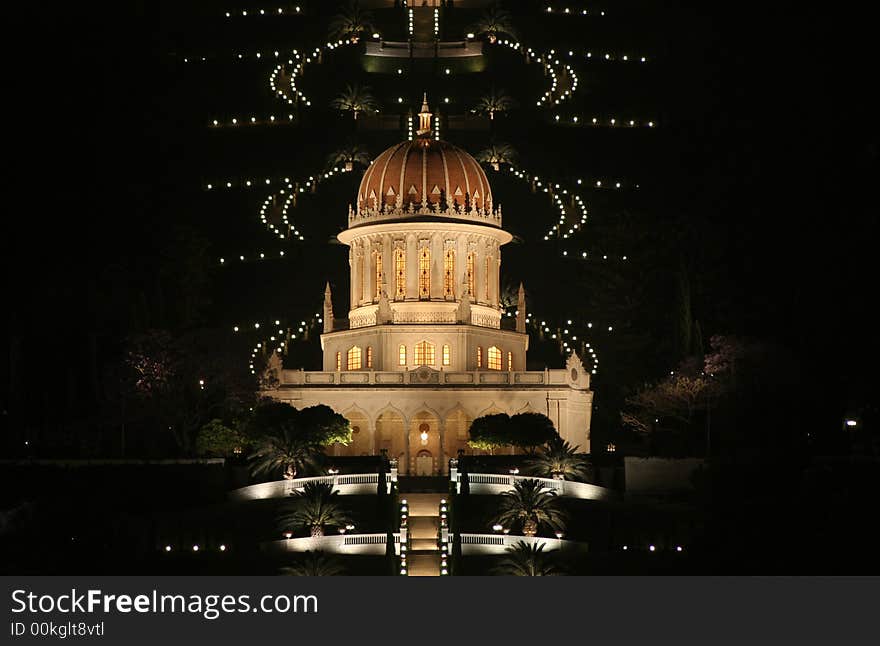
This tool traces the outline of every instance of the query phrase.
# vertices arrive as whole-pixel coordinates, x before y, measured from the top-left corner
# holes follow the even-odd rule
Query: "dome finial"
[[[420,137],[430,137],[432,132],[431,123],[432,114],[428,105],[427,96],[426,91],[423,95],[423,103],[419,115],[419,127],[416,134]]]

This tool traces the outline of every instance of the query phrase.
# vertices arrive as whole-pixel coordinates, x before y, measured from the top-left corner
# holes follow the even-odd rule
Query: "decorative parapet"
[[[281,387],[304,386],[388,385],[427,384],[455,387],[470,386],[493,388],[508,386],[531,386],[538,387],[571,385],[568,379],[568,371],[564,369],[549,369],[542,371],[453,371],[437,370],[423,366],[412,370],[388,371],[364,370],[335,372],[284,370],[282,374]]]
[[[462,220],[469,220],[481,224],[495,226],[500,228],[502,224],[502,210],[500,205],[493,209],[491,202],[484,208],[471,207],[467,208],[461,204],[451,204],[446,209],[442,209],[439,203],[430,204],[423,202],[420,206],[412,202],[405,206],[402,197],[398,196],[394,205],[386,204],[379,205],[378,199],[374,198],[371,206],[359,206],[356,210],[349,206],[348,222],[350,227],[379,222],[413,218],[418,216],[441,217]]]
[[[381,40],[365,42],[365,52],[367,56],[402,58],[431,58],[435,57],[444,58],[473,57],[483,55],[483,41],[451,41],[429,42],[401,41],[391,41]]]
[[[454,302],[446,301],[426,301],[392,301],[388,304],[392,312],[392,323],[397,324],[458,324],[458,308]],[[479,305],[472,305],[470,313],[470,325],[486,328],[501,329],[501,313],[493,308]],[[361,306],[349,314],[349,330],[378,325],[378,306],[374,305]]]
[[[274,481],[243,487],[229,492],[228,498],[233,501],[245,501],[287,497],[298,491],[302,491],[305,485],[309,483],[328,484],[341,495],[361,495],[376,494],[379,480],[379,473],[333,475]]]
[[[322,552],[338,554],[375,555],[385,555],[388,539],[387,534],[347,534],[332,536],[292,538],[263,543],[261,547],[264,551],[273,553],[296,552]],[[399,532],[393,535],[396,555],[400,553],[399,548],[401,538]]]
[[[539,481],[544,488],[554,491],[558,496],[568,497],[586,500],[609,500],[617,498],[618,494],[613,490],[596,485],[572,481],[525,476],[481,473],[468,473],[468,482],[471,494],[497,495],[513,490],[515,483],[530,479]],[[462,476],[456,469],[454,474],[450,471],[450,479],[456,486],[459,491]]]
[[[459,534],[462,555],[496,555],[505,554],[509,548],[519,542],[523,542],[528,545],[544,545],[545,551],[557,550],[586,552],[588,548],[588,543],[566,540],[561,538],[531,537],[506,534]]]

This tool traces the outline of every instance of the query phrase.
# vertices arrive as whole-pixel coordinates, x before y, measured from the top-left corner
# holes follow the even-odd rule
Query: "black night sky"
[[[429,63],[398,75],[369,75],[350,50],[310,67],[302,81],[313,107],[298,111],[295,125],[210,128],[211,119],[287,113],[267,87],[271,61],[234,61],[234,54],[319,44],[334,3],[303,0],[311,17],[225,19],[217,2],[129,2],[112,5],[42,4],[16,16],[14,31],[27,37],[5,53],[7,74],[8,190],[6,356],[1,374],[3,416],[2,453],[9,457],[112,457],[120,454],[114,429],[117,368],[133,337],[155,329],[246,362],[249,343],[231,333],[233,325],[281,317],[294,322],[319,312],[325,280],[333,285],[337,314],[347,308],[347,249],[335,243],[361,173],[331,179],[303,198],[293,217],[307,240],[295,243],[271,238],[256,215],[267,189],[204,190],[229,178],[304,177],[323,167],[328,154],[349,141],[358,140],[374,156],[406,135],[404,131],[363,129],[327,105],[347,82],[367,83],[388,113],[415,105],[422,95],[453,98],[446,114],[463,114],[490,85],[506,88],[520,105],[487,130],[449,130],[443,137],[475,154],[494,137],[517,148],[522,168],[569,185],[578,178],[618,178],[639,189],[582,190],[591,218],[575,241],[543,242],[542,237],[555,218],[550,201],[512,178],[487,171],[509,228],[519,239],[504,250],[502,281],[527,286],[530,310],[539,318],[588,320],[615,326],[615,334],[595,334],[602,369],[595,379],[594,438],[644,451],[644,445],[621,429],[619,414],[624,399],[644,384],[661,379],[691,353],[681,342],[682,284],[687,284],[691,315],[705,350],[712,335],[730,335],[756,342],[766,351],[752,397],[726,423],[752,430],[720,437],[718,451],[786,462],[810,454],[849,453],[840,425],[853,417],[872,438],[858,450],[877,456],[876,205],[877,127],[866,95],[871,85],[866,17],[845,28],[833,5],[614,2],[604,18],[544,17],[540,2],[512,2],[523,41],[538,48],[645,53],[650,64],[578,63],[580,85],[568,113],[616,115],[658,122],[657,129],[558,126],[533,101],[546,82],[537,66],[524,67],[516,56],[495,52],[485,73],[447,77]],[[150,424],[145,420],[129,441],[129,454],[181,454],[172,444],[137,438]],[[287,366],[317,369],[320,355],[315,339],[298,344]],[[529,355],[537,367],[564,362],[552,345],[534,341]],[[282,251],[285,258],[220,267],[218,259]],[[589,250],[592,262],[562,256],[563,249]],[[600,262],[603,254],[628,257],[628,264]]]

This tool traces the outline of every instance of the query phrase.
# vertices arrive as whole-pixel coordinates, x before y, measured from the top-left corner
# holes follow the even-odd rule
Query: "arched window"
[[[513,371],[513,361],[512,352],[508,352],[507,355],[507,363],[508,371]]]
[[[377,299],[381,298],[383,275],[383,256],[381,251],[376,251],[374,254],[375,280],[375,293],[374,297]]]
[[[405,344],[399,344],[399,366],[407,366],[407,353]]]
[[[467,261],[466,266],[467,278],[468,292],[472,300],[475,298],[475,253],[472,251],[467,253]]]
[[[476,364],[477,368],[481,368],[482,366],[482,347],[478,345],[477,349],[476,360]]]
[[[451,355],[450,348],[449,344],[444,344],[442,347],[442,366],[449,366],[451,363]]]
[[[423,247],[419,252],[419,298],[430,298],[430,251],[427,247]]]
[[[366,351],[366,368],[371,369],[373,368],[373,352],[371,346],[367,346]]]
[[[444,255],[444,297],[449,298],[455,298],[455,251],[452,249],[447,249]]]
[[[362,366],[362,352],[360,346],[354,346],[347,351],[347,370],[359,370]]]
[[[422,341],[415,345],[415,365],[434,365],[435,361],[435,345],[426,341]]]
[[[406,266],[405,253],[403,249],[399,248],[395,250],[395,298],[402,301],[406,295]]]
[[[341,371],[341,352],[337,352],[336,355],[336,371]]]
[[[488,347],[487,356],[487,368],[491,370],[502,370],[502,353],[500,349],[494,346]]]

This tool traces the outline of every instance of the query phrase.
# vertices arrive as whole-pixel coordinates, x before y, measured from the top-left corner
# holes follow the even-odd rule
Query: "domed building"
[[[399,473],[418,475],[446,473],[448,459],[462,450],[469,453],[467,432],[473,419],[491,413],[541,412],[551,418],[562,437],[588,453],[592,398],[589,373],[574,353],[565,369],[525,370],[529,337],[525,330],[526,312],[522,286],[515,330],[502,329],[500,301],[501,249],[513,236],[502,228],[502,208],[494,203],[491,187],[484,171],[470,153],[432,136],[431,115],[426,100],[421,109],[416,137],[381,152],[364,173],[353,207],[349,207],[348,226],[337,238],[349,247],[350,307],[347,320],[334,318],[329,283],[325,292],[322,372],[282,370],[278,364],[270,395],[298,407],[326,404],[350,419],[355,434],[351,445],[331,449],[339,455],[371,455],[386,451],[389,457],[398,459]]]

